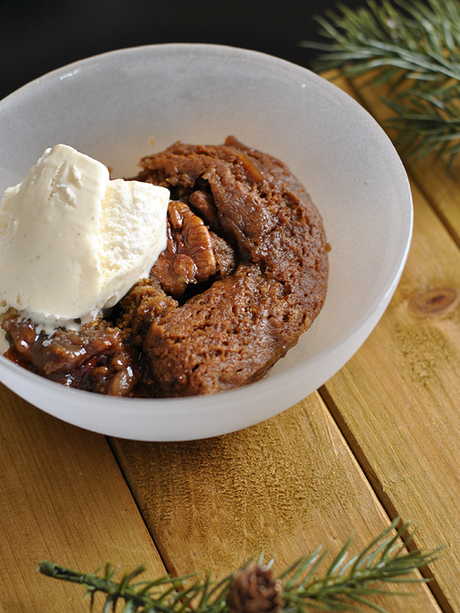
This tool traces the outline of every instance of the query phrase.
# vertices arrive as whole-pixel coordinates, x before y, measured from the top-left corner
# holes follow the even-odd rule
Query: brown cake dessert
[[[151,270],[150,278],[137,283],[116,307],[76,333],[60,329],[51,337],[37,333],[33,324],[15,317],[8,318],[3,324],[11,347],[6,355],[26,368],[67,385],[105,394],[160,397],[208,394],[231,389],[260,379],[292,347],[317,316],[325,301],[328,272],[327,245],[320,215],[303,187],[282,162],[268,155],[246,147],[230,136],[222,146],[187,145],[178,143],[160,153],[141,159],[141,171],[135,179],[170,188],[172,201],[168,211],[168,245]]]

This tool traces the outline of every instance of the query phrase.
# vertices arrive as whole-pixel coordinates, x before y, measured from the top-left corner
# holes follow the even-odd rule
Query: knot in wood
[[[452,288],[433,288],[425,291],[416,293],[409,299],[409,308],[414,312],[420,315],[426,316],[435,315],[440,315],[446,311],[457,300],[458,292]]]

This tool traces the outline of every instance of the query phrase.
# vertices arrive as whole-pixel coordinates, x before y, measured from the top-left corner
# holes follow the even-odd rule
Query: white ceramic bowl
[[[211,396],[175,399],[119,399],[66,388],[28,372],[0,356],[0,380],[13,391],[41,409],[65,421],[96,432],[131,439],[155,441],[187,440],[216,436],[249,426],[278,414],[320,387],[349,360],[373,329],[386,308],[400,278],[407,255],[412,231],[412,200],[405,170],[389,139],[366,111],[336,86],[305,69],[265,54],[223,46],[192,44],[169,44],[126,49],[83,60],[41,77],[0,102],[0,192],[19,182],[47,147],[63,142],[103,162],[118,176],[133,176],[140,157],[162,149],[177,141],[220,145],[230,133],[248,145],[281,158],[304,184],[322,214],[331,250],[329,287],[325,306],[310,330],[264,380],[240,389]]]

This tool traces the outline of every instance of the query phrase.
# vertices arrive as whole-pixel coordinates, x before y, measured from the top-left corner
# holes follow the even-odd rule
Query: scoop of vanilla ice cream
[[[136,181],[110,180],[108,169],[102,164],[66,145],[59,144],[44,153],[21,184],[6,190],[0,206],[0,308],[4,312],[12,307],[49,332],[60,326],[76,329],[96,316],[103,308],[113,306],[140,279],[147,276],[158,255],[166,248],[166,219],[169,196],[167,189]]]
[[[103,293],[102,299],[104,307],[111,307],[140,279],[148,276],[151,268],[160,254],[166,247],[166,216],[170,193],[167,189],[140,182],[118,179],[109,182],[102,205],[102,212],[100,224],[101,234],[101,248],[98,256],[102,275],[100,282]]]

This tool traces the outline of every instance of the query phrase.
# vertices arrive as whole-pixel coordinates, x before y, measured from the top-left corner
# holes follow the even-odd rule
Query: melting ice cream
[[[111,180],[106,166],[66,145],[59,144],[45,152],[21,183],[6,190],[0,206],[0,306],[3,313],[12,307],[48,332],[59,326],[75,329],[94,318],[104,308],[113,306],[139,279],[148,276],[150,269],[166,245],[166,221],[169,193],[167,189],[138,181]]]

